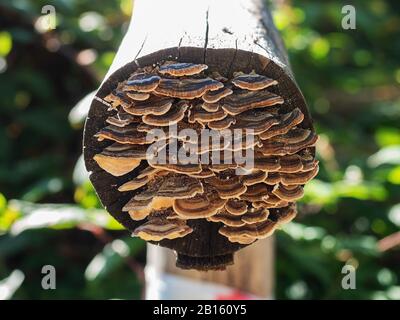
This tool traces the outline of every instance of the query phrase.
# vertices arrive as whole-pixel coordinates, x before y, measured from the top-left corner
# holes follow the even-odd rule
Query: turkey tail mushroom
[[[318,174],[318,165],[314,148],[318,137],[314,131],[305,106],[286,91],[287,81],[281,86],[282,77],[267,66],[261,70],[243,72],[232,64],[232,72],[218,73],[215,66],[185,61],[173,61],[169,57],[141,66],[131,66],[130,73],[120,72],[102,88],[101,95],[111,106],[105,107],[95,99],[86,125],[85,138],[85,156],[87,167],[92,171],[91,179],[103,203],[113,215],[139,238],[174,249],[178,252],[178,265],[186,268],[219,269],[232,262],[233,252],[260,239],[268,237],[281,225],[293,219],[296,214],[296,201],[302,197],[304,185]]]

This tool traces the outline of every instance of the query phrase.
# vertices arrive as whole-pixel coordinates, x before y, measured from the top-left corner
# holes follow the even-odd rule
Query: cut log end
[[[234,259],[233,254],[220,255],[216,256],[200,257],[190,256],[178,253],[177,257],[176,266],[182,269],[195,269],[200,271],[217,270],[221,270],[219,271],[225,270],[227,266],[234,264]]]
[[[317,138],[303,98],[292,78],[272,61],[250,52],[240,51],[229,64],[218,64],[226,54],[226,50],[212,50],[204,56],[202,48],[171,48],[140,58],[117,71],[103,84],[92,103],[85,127],[84,140],[84,154],[87,170],[91,172],[90,178],[102,203],[113,216],[137,237],[176,250],[178,268],[203,270],[222,269],[233,262],[233,253],[243,247],[272,234],[276,228],[294,218],[296,214],[295,202],[303,195],[303,185],[318,173],[314,147]],[[191,157],[189,163],[186,158],[172,152],[175,147]],[[252,158],[252,167],[243,161],[243,154]],[[213,138],[202,140],[205,131]],[[218,142],[211,141],[218,134]],[[170,52],[180,52],[176,56]]]

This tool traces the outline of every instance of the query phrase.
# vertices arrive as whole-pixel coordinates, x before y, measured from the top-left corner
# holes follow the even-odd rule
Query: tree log
[[[144,221],[134,221],[122,208],[132,197],[134,193],[119,193],[117,187],[134,178],[142,168],[137,168],[128,174],[118,177],[113,176],[99,168],[93,157],[102,151],[109,143],[96,141],[95,134],[105,126],[105,121],[108,116],[103,98],[116,88],[119,83],[127,79],[138,68],[155,65],[161,62],[171,60],[201,64],[207,64],[209,73],[216,71],[222,76],[231,79],[234,72],[240,71],[246,73],[255,72],[278,81],[278,85],[271,87],[270,91],[282,97],[285,102],[280,108],[281,112],[289,112],[298,107],[304,115],[304,121],[298,126],[312,130],[312,121],[308,112],[304,98],[295,81],[281,39],[273,24],[272,19],[262,0],[201,0],[136,0],[132,22],[109,72],[93,100],[85,126],[84,139],[84,154],[87,170],[91,173],[90,178],[103,204],[110,213],[131,232]],[[182,238],[152,242],[178,251],[177,265],[183,268],[207,269],[220,269],[233,262],[233,253],[246,245],[229,241],[218,233],[221,224],[204,221],[191,220],[189,224],[193,229],[192,233]]]

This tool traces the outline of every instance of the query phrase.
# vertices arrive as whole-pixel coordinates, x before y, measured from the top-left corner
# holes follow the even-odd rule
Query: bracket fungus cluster
[[[210,70],[206,64],[184,63],[173,61],[165,61],[139,68],[125,78],[119,79],[113,88],[100,97],[106,103],[97,105],[98,113],[102,115],[90,140],[94,146],[86,159],[93,162],[92,180],[102,199],[119,214],[119,220],[131,230],[134,236],[175,249],[178,253],[178,263],[181,267],[206,269],[221,268],[232,262],[227,256],[239,248],[271,235],[279,226],[292,220],[296,215],[296,201],[302,197],[304,185],[318,173],[318,162],[315,158],[314,146],[318,138],[312,127],[304,124],[305,114],[300,108],[285,106],[285,98],[278,94],[279,79],[275,79],[253,72],[235,72],[228,78]],[[184,133],[189,129],[201,136],[204,131],[211,130],[219,133],[240,130],[241,135],[230,140],[222,139],[215,143],[200,143],[196,136]],[[188,163],[177,157],[170,158],[164,163],[155,162],[153,157],[163,151],[171,151],[174,141],[178,150],[190,151],[195,160]],[[246,167],[243,162],[236,161],[235,153],[252,155],[252,167]],[[213,240],[223,242],[227,252],[211,253]],[[150,133],[157,128],[166,133],[160,136]],[[99,189],[107,187],[111,192],[100,194]],[[195,262],[206,257],[208,262]],[[156,146],[153,152],[149,153],[150,146]],[[215,155],[219,155],[218,162],[213,160]],[[171,125],[175,125],[178,130],[171,130]],[[202,246],[204,238],[205,248],[193,249]],[[203,157],[208,152],[212,157]]]

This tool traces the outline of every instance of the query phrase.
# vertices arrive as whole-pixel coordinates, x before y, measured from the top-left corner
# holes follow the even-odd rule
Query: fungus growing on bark
[[[213,91],[222,88],[223,84],[220,82],[210,78],[205,78],[203,79],[162,79],[155,91],[157,94],[170,97],[182,99],[191,99],[199,98],[205,93],[210,90]]]
[[[200,73],[208,68],[208,66],[204,64],[182,63],[178,63],[171,61],[173,62],[167,62],[159,68],[158,72],[163,75],[167,74],[170,75],[179,77],[186,76],[194,75]]]
[[[319,172],[314,149],[317,137],[309,121],[307,109],[285,100],[284,91],[273,74],[251,72],[222,76],[203,63],[181,62],[166,60],[133,70],[128,78],[124,72],[118,78],[118,82],[105,88],[101,93],[112,107],[96,104],[95,116],[88,119],[86,135],[85,160],[92,173],[91,178],[103,202],[112,213],[132,231],[133,235],[177,250],[183,265],[189,261],[195,264],[210,256],[212,262],[215,256],[223,256],[270,235],[282,224],[291,220],[296,214],[296,201],[303,196],[303,186]],[[214,237],[218,247],[218,254],[209,252],[210,240],[202,237]],[[191,252],[193,245],[201,252]],[[199,244],[204,240],[207,248]],[[208,264],[206,269],[216,267]],[[103,117],[95,119],[99,113]]]
[[[255,74],[240,74],[236,76],[235,77],[232,81],[232,82],[236,87],[253,91],[264,89],[270,86],[278,84],[276,80],[260,75],[253,73]]]
[[[154,219],[149,219],[149,221],[143,224],[134,230],[133,235],[137,236],[144,240],[149,241],[159,241],[165,239],[174,239],[183,237],[187,235],[193,231],[193,229],[186,225],[184,221],[178,219],[174,219],[152,218]]]

